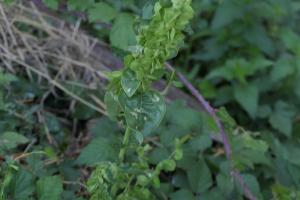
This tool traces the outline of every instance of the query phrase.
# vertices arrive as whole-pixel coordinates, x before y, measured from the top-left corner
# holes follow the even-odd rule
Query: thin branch
[[[222,140],[224,146],[225,152],[226,157],[229,162],[231,161],[231,147],[226,134],[223,126],[219,118],[217,117],[215,109],[211,106],[210,106],[209,102],[205,100],[205,99],[200,93],[185,77],[182,73],[178,72],[176,72],[177,75],[179,79],[187,88],[191,93],[200,103],[204,109],[214,120],[217,125],[218,129],[219,128]],[[230,175],[240,184],[243,189],[244,193],[245,196],[250,200],[257,200],[257,199],[251,192],[247,185],[244,181],[242,177],[237,170],[231,169]],[[168,63],[166,63],[167,70],[174,71],[176,70]]]

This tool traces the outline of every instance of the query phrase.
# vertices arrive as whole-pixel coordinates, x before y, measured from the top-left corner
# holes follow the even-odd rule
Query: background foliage
[[[299,141],[300,127],[299,123],[300,77],[300,52],[299,17],[300,3],[295,0],[236,0],[216,1],[203,0],[192,2],[196,14],[191,24],[186,30],[187,38],[179,53],[172,61],[188,78],[215,107],[220,107],[218,114],[225,124],[232,148],[232,165],[241,172],[243,178],[253,194],[259,199],[270,199],[281,200],[300,199],[300,178]],[[26,79],[21,75],[14,75],[1,71],[0,76],[0,151],[1,176],[0,199],[73,199],[88,199],[89,195],[84,185],[92,167],[102,161],[113,161],[117,160],[123,133],[120,126],[82,105],[77,107],[74,112],[63,115],[51,112],[51,108],[62,108],[70,103],[71,99],[63,94],[63,98],[50,97],[41,105],[38,100],[43,98],[43,87]],[[182,144],[183,158],[176,162],[176,170],[163,170],[159,175],[160,186],[148,188],[157,199],[243,199],[242,189],[232,178],[229,173],[230,163],[225,158],[222,144],[212,140],[210,136],[214,126],[205,114],[188,108],[182,100],[168,104],[166,115],[162,125],[145,138],[144,145],[149,144],[152,148],[146,151],[146,158],[143,162],[154,168],[161,161],[170,157],[175,148],[175,138],[189,138]],[[147,23],[152,15],[153,1],[129,0],[121,1],[67,0],[67,11],[73,13],[81,12],[85,14],[83,27],[91,34],[107,42],[114,48],[117,55],[121,58],[127,53],[134,51],[136,29],[142,24]],[[72,130],[61,118],[76,119],[84,126],[90,120],[95,121],[90,129],[91,140],[79,153],[71,154],[73,137]],[[43,0],[50,9],[60,12],[61,17],[73,23],[78,19],[77,15],[72,15],[60,10],[60,3],[56,0]],[[132,151],[129,151],[129,158],[136,160],[136,138],[131,138]],[[57,143],[49,145],[49,133]],[[115,179],[121,183],[123,177],[119,176]],[[38,115],[45,108],[50,111]],[[83,96],[90,91],[81,91]],[[181,87],[175,79],[174,85]],[[162,1],[167,6],[169,1]]]

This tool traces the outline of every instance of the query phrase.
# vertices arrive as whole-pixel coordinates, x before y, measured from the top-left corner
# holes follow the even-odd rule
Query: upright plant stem
[[[125,135],[124,135],[121,149],[119,153],[119,159],[122,163],[123,162],[125,157],[126,149],[128,145],[131,131],[129,127],[127,127],[125,133]]]

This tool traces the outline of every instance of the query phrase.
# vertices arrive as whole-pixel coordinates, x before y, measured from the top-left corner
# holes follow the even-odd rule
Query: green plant
[[[135,137],[141,145],[143,141],[143,136],[151,133],[154,128],[158,127],[164,116],[166,111],[166,106],[163,97],[157,92],[153,90],[151,86],[153,82],[161,78],[165,72],[164,67],[165,61],[175,55],[178,51],[178,47],[183,41],[183,30],[193,15],[193,11],[188,0],[181,1],[173,0],[172,5],[165,7],[160,3],[156,3],[154,7],[154,14],[149,24],[141,26],[138,37],[138,43],[133,53],[125,57],[125,66],[123,70],[110,73],[109,76],[111,79],[105,97],[108,115],[113,119],[123,122],[126,129],[119,155],[120,164],[110,163],[100,164],[92,175],[88,184],[89,190],[92,194],[92,199],[120,199],[155,199],[148,188],[152,185],[159,188],[159,177],[161,170],[172,171],[177,167],[175,161],[181,159],[182,155],[180,148],[181,141],[176,140],[175,149],[174,153],[167,159],[161,161],[152,171],[143,155],[150,150],[150,146],[139,147],[136,149],[139,162],[127,163],[125,157],[131,135]],[[123,169],[124,165],[128,167],[127,171]],[[137,182],[134,184],[130,183],[133,181]],[[138,171],[142,171],[139,175]]]
[[[62,16],[71,23],[79,18],[71,14],[81,12],[83,27],[89,32],[110,43],[121,57],[131,52],[125,69],[107,75],[114,81],[120,92],[107,111],[117,124],[103,116],[99,116],[96,112],[81,104],[76,104],[73,112],[63,115],[52,110],[66,108],[73,101],[56,88],[55,92],[60,96],[48,96],[44,102],[40,102],[50,85],[45,81],[39,82],[35,75],[29,81],[20,69],[15,77],[3,72],[0,77],[6,80],[0,87],[0,180],[6,179],[5,184],[0,184],[1,195],[9,199],[88,199],[90,193],[95,200],[106,193],[108,199],[138,198],[179,200],[212,199],[255,199],[298,200],[300,183],[299,140],[299,29],[297,25],[299,6],[298,0],[258,0],[192,1],[195,17],[186,31],[194,30],[192,35],[186,37],[185,45],[180,45],[180,53],[172,59],[172,66],[181,66],[177,70],[182,72],[187,78],[215,107],[227,106],[214,109],[206,103],[210,113],[214,113],[222,124],[230,145],[229,151],[219,134],[219,130],[212,118],[201,112],[189,109],[184,102],[177,101],[166,104],[165,113],[158,127],[139,123],[137,129],[129,114],[125,115],[125,105],[120,105],[119,98],[127,97],[122,84],[122,77],[128,77],[133,87],[139,85],[132,97],[138,102],[135,97],[149,92],[156,93],[149,85],[156,79],[173,77],[160,68],[154,78],[142,75],[137,76],[130,66],[142,48],[136,41],[134,29],[149,24],[153,13],[152,1],[135,0],[125,1],[106,0],[100,1],[67,0],[67,14]],[[100,88],[96,90],[85,90],[78,86],[70,86],[72,91],[82,97],[99,92],[102,99]],[[56,0],[48,1],[50,9],[62,8]],[[129,137],[124,139],[124,133],[122,128],[126,128],[128,120],[130,124]],[[86,186],[85,184],[90,167],[95,168]],[[31,154],[41,150],[46,153],[41,155]],[[160,1],[165,2],[164,7],[170,8],[168,1]],[[245,191],[244,184],[253,196]],[[115,91],[111,83],[110,91]],[[90,120],[95,122],[90,128]],[[21,160],[15,160],[21,154]],[[46,187],[49,183],[54,187]],[[142,16],[137,20],[136,15]]]

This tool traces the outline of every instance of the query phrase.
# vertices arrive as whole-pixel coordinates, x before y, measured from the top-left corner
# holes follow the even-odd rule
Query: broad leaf
[[[133,129],[145,133],[145,134],[150,132],[159,125],[163,118],[165,114],[166,110],[166,106],[163,97],[158,93],[153,91],[149,91],[142,94],[135,94],[133,97],[129,98],[125,93],[121,93],[119,97],[119,101],[123,108],[125,112],[125,116],[127,125]]]
[[[271,116],[269,119],[269,121],[273,128],[277,130],[287,136],[290,136],[291,134],[292,129],[293,117],[295,115],[295,111],[293,107],[292,107],[286,103],[281,101],[278,101],[275,106],[275,109],[271,115]]]
[[[234,96],[237,101],[252,118],[255,118],[257,112],[258,104],[258,94],[259,96],[258,89],[253,85],[249,84],[247,85],[236,85],[234,88]]]
[[[114,23],[112,28],[110,32],[110,41],[112,45],[113,46],[127,51],[129,46],[133,46],[136,44],[135,33],[133,28],[133,24],[134,22],[133,18],[130,14],[124,13],[120,14],[119,14]]]
[[[118,95],[113,91],[109,91],[105,93],[104,101],[106,106],[106,110],[108,114],[108,115],[112,120],[116,120],[120,112],[120,108],[118,104],[119,104],[118,99]]]
[[[94,22],[99,21],[108,23],[112,20],[117,16],[117,11],[112,7],[106,3],[102,2],[100,2],[95,4],[94,4],[93,8],[89,9],[88,13],[90,22]]]
[[[294,71],[294,67],[292,62],[291,61],[291,57],[287,56],[280,58],[277,62],[272,69],[270,76],[272,82],[278,82],[292,74]]]
[[[68,9],[71,10],[76,10],[83,11],[87,9],[92,7],[94,4],[94,0],[69,0],[67,1]]]
[[[10,187],[12,195],[14,200],[23,200],[29,198],[33,193],[35,188],[34,181],[34,176],[30,173],[29,172],[22,169],[16,173],[16,175],[13,180]]]
[[[119,148],[118,141],[112,141],[104,137],[99,137],[95,139],[83,149],[81,153],[76,162],[79,164],[92,166],[102,161],[116,161],[118,158],[118,154]],[[106,133],[109,134],[111,133]]]
[[[48,177],[43,177],[37,181],[37,192],[38,200],[58,200],[62,199],[62,195],[63,189],[61,178],[58,176],[46,176]]]
[[[240,6],[234,1],[222,1],[218,7],[215,13],[215,15],[212,21],[212,29],[218,29],[223,27],[229,24],[235,20],[241,18],[243,15],[243,8]]]
[[[198,193],[200,193],[206,191],[213,183],[211,174],[209,169],[204,159],[202,157],[200,160],[190,167],[191,168],[187,170],[188,179],[191,186],[193,192]]]
[[[179,190],[175,192],[170,195],[171,199],[172,200],[194,200],[196,199],[191,191],[183,189]]]
[[[132,97],[139,87],[141,82],[138,80],[134,72],[130,69],[126,69],[125,71],[124,69],[123,75],[121,79],[121,84],[124,91],[128,97]]]
[[[25,137],[24,136],[14,132],[6,132],[2,135],[0,135],[0,150],[2,146],[3,147],[6,149],[10,149],[14,148],[18,145],[20,144],[24,144],[28,142],[29,140]]]

